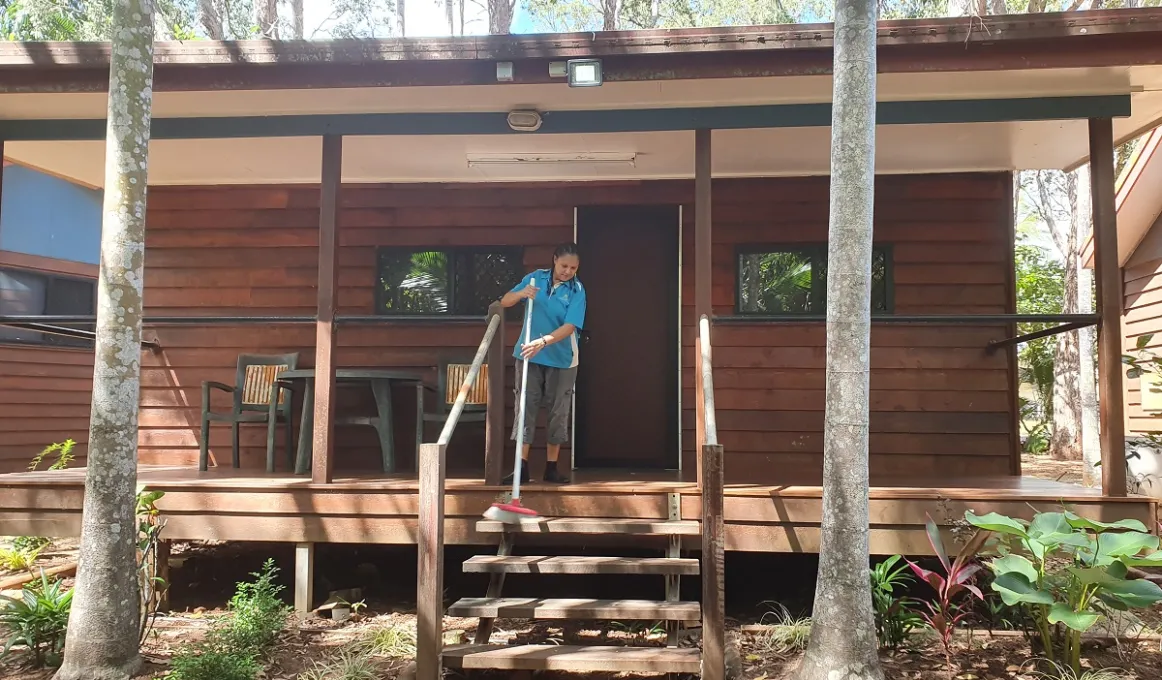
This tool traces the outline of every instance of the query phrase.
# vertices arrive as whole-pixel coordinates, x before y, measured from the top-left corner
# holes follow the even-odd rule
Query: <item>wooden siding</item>
[[[75,466],[83,465],[88,437],[93,371],[93,350],[0,342],[0,472],[25,471],[31,459],[47,445],[71,439],[77,442]],[[0,266],[56,274],[96,278],[98,266],[7,251],[0,251]]]
[[[526,268],[547,266],[554,244],[573,238],[573,206],[591,204],[683,203],[683,342],[684,468],[693,475],[693,183],[679,181],[518,185],[345,185],[340,218],[340,314],[371,314],[377,245],[524,245]],[[315,311],[318,199],[316,187],[151,187],[147,232],[146,313],[152,315],[313,315]],[[1004,326],[882,326],[873,330],[871,467],[874,475],[1007,475],[1015,451],[1011,409],[1014,380],[1006,353],[985,353],[987,341],[1007,336]],[[1008,238],[1011,227],[1007,174],[880,177],[877,184],[876,241],[893,244],[896,312],[916,314],[1003,313],[1009,310]],[[727,481],[808,482],[821,474],[824,334],[822,323],[789,324],[737,323],[715,325],[714,335],[719,432],[727,453]],[[231,381],[238,353],[300,351],[305,365],[313,363],[313,326],[219,326],[154,328],[165,350],[144,356],[140,444],[143,463],[192,465],[196,459],[201,380]],[[713,303],[717,314],[732,314],[734,302],[734,246],[743,243],[823,242],[827,231],[828,191],[826,178],[715,180],[714,196]],[[344,366],[406,366],[424,370],[433,385],[440,353],[472,354],[484,324],[394,322],[339,329],[337,361]],[[337,471],[373,470],[377,463],[376,440],[370,428],[340,429]],[[451,472],[483,469],[483,427],[468,423],[458,430],[448,457]],[[262,466],[263,428],[243,426],[243,466]],[[414,469],[411,426],[396,428],[400,469]],[[229,460],[229,428],[213,427],[210,442],[217,461]],[[398,422],[414,423],[410,394],[396,395]],[[341,391],[340,408],[359,408],[368,402]],[[510,346],[519,328],[509,323],[505,339]]]
[[[1138,338],[1147,335],[1154,335],[1145,348],[1162,356],[1162,217],[1158,222],[1152,227],[1133,253],[1123,270],[1124,277],[1123,332],[1125,339],[1123,350],[1127,353],[1136,353]],[[1126,434],[1162,433],[1162,414],[1147,413],[1142,410],[1140,379],[1125,378],[1124,382]]]

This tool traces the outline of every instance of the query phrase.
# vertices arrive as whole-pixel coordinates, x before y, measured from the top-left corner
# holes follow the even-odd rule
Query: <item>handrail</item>
[[[702,405],[704,421],[705,445],[718,445],[716,422],[716,417],[713,380],[712,351],[710,337],[710,323],[707,315],[701,315],[699,322],[699,328],[701,352],[700,361],[700,371],[702,379]]]
[[[501,314],[497,313],[490,317],[487,329],[474,357],[471,366],[464,379],[437,442],[440,445],[448,445],[465,405],[467,397],[479,373],[493,339],[501,322]]]

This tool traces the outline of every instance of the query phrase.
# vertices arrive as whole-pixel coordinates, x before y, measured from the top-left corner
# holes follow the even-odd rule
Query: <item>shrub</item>
[[[171,664],[170,680],[255,680],[261,669],[254,657],[229,649],[203,645],[195,648],[187,649],[173,657]]]
[[[870,571],[872,597],[877,635],[881,648],[896,649],[902,644],[912,630],[924,624],[923,619],[911,608],[919,604],[917,600],[897,594],[897,589],[902,590],[913,580],[906,572],[908,565],[899,563],[903,558],[899,555],[895,555],[875,565]]]
[[[1162,600],[1162,588],[1146,579],[1127,579],[1128,568],[1138,566],[1162,566],[1159,538],[1148,533],[1145,526],[1135,519],[1106,523],[1089,520],[1067,511],[1039,513],[1029,522],[994,513],[979,517],[968,511],[965,518],[973,525],[997,535],[996,556],[987,563],[995,575],[991,586],[1009,606],[1022,605],[1034,620],[1044,653],[1052,663],[1069,667],[1075,675],[1080,673],[1081,635],[1114,610],[1121,611],[1147,607]]]
[[[252,583],[242,582],[237,584],[236,592],[229,605],[232,614],[230,624],[222,631],[229,646],[261,654],[272,644],[285,626],[290,610],[277,595],[285,588],[273,582],[278,570],[271,558],[264,563],[261,573],[251,573],[257,580]]]
[[[972,561],[983,546],[988,535],[986,531],[977,531],[964,545],[954,559],[950,561],[935,523],[929,515],[926,522],[927,537],[944,570],[944,575],[918,567],[915,563],[907,561],[913,571],[936,591],[937,599],[933,602],[924,602],[927,611],[921,611],[920,616],[940,637],[944,649],[947,667],[951,670],[951,640],[956,627],[969,611],[963,607],[965,594],[983,600],[983,594],[971,581],[982,566]]]
[[[50,582],[42,570],[40,583],[34,588],[25,586],[20,599],[0,597],[4,601],[0,614],[0,628],[6,629],[8,636],[0,656],[6,656],[14,645],[21,644],[28,648],[36,666],[43,666],[47,662],[57,666],[63,650],[73,591],[63,591],[61,582],[56,580]]]
[[[62,442],[51,444],[41,451],[38,455],[33,458],[28,467],[29,471],[36,471],[40,465],[49,454],[57,453],[57,460],[48,467],[48,470],[59,470],[67,468],[70,463],[74,460],[75,456],[73,452],[76,442],[71,438]]]
[[[52,540],[47,537],[31,536],[18,536],[13,539],[12,544],[13,549],[29,552],[34,551],[41,551],[50,545]]]

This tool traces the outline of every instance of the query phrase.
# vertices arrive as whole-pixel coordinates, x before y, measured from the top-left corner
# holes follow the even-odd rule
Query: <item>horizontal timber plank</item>
[[[678,535],[700,535],[700,524],[696,522],[659,520],[652,521],[612,518],[540,518],[533,520],[526,520],[516,524],[508,524],[492,520],[477,521],[476,530],[482,533],[496,533],[507,532],[529,534],[597,534]]]
[[[701,617],[701,606],[696,602],[677,601],[673,602],[646,600],[606,600],[575,598],[463,598],[449,606],[447,612],[449,616],[528,619],[617,620],[654,620],[659,619],[689,621],[698,621]]]
[[[672,673],[696,674],[701,672],[701,655],[697,648],[686,648],[544,645],[501,646],[497,645],[450,646],[443,650],[443,665],[456,670],[485,670],[593,672],[619,673],[624,672]]]
[[[478,555],[463,562],[463,571],[467,573],[571,574],[580,575],[605,574],[651,574],[696,575],[700,572],[698,559],[678,558],[644,558],[577,556],[506,556]]]

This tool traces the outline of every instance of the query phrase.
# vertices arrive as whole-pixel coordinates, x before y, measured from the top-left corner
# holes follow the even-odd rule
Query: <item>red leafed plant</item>
[[[930,585],[937,593],[936,601],[924,601],[927,611],[922,610],[918,612],[930,627],[939,634],[943,645],[948,669],[951,674],[951,640],[956,627],[969,612],[961,608],[965,593],[984,601],[984,596],[978,587],[972,583],[973,578],[982,568],[980,564],[973,561],[987,539],[989,533],[979,530],[964,545],[951,563],[945,549],[937,526],[929,514],[926,523],[928,539],[943,568],[943,574],[925,569],[908,559],[908,564],[918,577]]]

